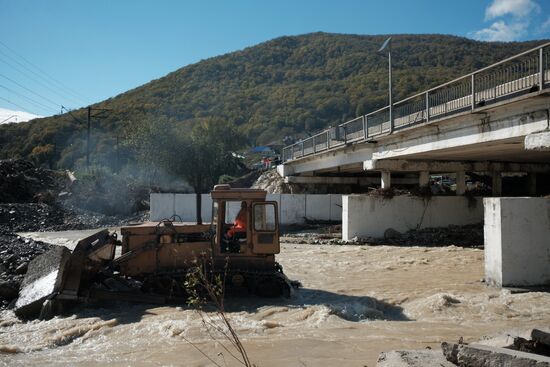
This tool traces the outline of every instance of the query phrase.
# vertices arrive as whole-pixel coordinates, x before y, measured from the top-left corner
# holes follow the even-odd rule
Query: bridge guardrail
[[[388,106],[322,131],[308,138],[283,148],[283,162],[300,158],[350,143],[369,140],[373,137],[385,134],[391,134],[405,127],[450,116],[524,94],[542,90],[550,84],[550,42],[524,52],[412,96]],[[390,107],[392,111],[392,121],[390,121]]]

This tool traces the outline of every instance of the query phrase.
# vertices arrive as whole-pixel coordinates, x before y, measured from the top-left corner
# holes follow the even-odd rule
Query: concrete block
[[[201,214],[203,222],[209,223],[212,219],[212,200],[210,194],[201,194]]]
[[[175,194],[169,193],[150,193],[150,221],[157,221],[161,220],[165,218],[169,218],[175,214]]]
[[[484,198],[485,216],[484,234],[485,240],[485,277],[488,284],[499,286],[531,286],[550,285],[550,198]]]
[[[342,199],[341,195],[272,194],[267,194],[266,201],[276,201],[279,209],[279,221],[283,224],[295,224],[304,222],[304,217],[313,220],[330,220],[337,221],[342,219],[342,209],[341,207]],[[157,193],[151,195],[151,220],[156,221],[170,217],[175,214],[179,216],[185,222],[195,222],[196,200],[195,194],[189,194]],[[203,222],[208,222],[211,220],[212,210],[212,200],[210,194],[202,194],[201,210]],[[240,204],[236,203],[228,206],[226,214],[226,218],[234,218],[240,209]]]
[[[457,353],[456,357],[458,365],[475,367],[494,366],[523,367],[550,367],[550,357],[503,348],[496,347],[477,344],[470,344],[468,345],[456,345]]]
[[[483,221],[483,210],[482,201],[477,198],[474,204],[465,197],[436,197],[426,198],[403,196],[397,196],[390,199],[363,195],[347,195],[343,197],[342,220],[342,239],[349,240],[356,236],[361,237],[382,238],[387,229],[392,228],[402,233],[412,229],[432,227],[446,227],[450,225],[463,225],[479,223]]]
[[[59,291],[63,281],[64,273],[67,268],[67,264],[72,253],[65,246],[56,246],[47,252],[37,257],[30,262],[17,299],[14,310],[17,316],[23,318],[29,318],[38,317],[44,302],[50,296]]]
[[[546,132],[536,133],[525,136],[524,141],[524,146],[526,150],[550,151],[550,132]]]
[[[282,194],[281,197],[281,207],[280,224],[293,224],[304,223],[304,219],[306,215],[306,194]]]
[[[333,221],[342,221],[342,195],[332,194],[330,194],[330,220]]]
[[[183,222],[194,222],[196,219],[195,211],[196,213],[196,199],[195,194],[175,194],[175,214],[179,216]]]
[[[279,221],[281,221],[281,195],[283,194],[267,194],[266,197],[266,201],[275,201],[277,202],[278,210]]]
[[[531,339],[537,341],[538,343],[545,344],[545,345],[550,346],[550,333],[542,331],[537,329],[533,329],[531,333]]]
[[[311,220],[315,220],[330,221],[331,199],[330,195],[314,195],[313,194],[305,196],[305,217]]]
[[[384,352],[380,354],[377,363],[376,367],[456,367],[456,365],[446,360],[440,350],[411,350],[407,351],[398,351]]]

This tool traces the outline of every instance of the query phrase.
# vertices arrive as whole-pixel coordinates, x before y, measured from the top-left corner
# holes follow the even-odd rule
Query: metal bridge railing
[[[350,143],[364,141],[383,134],[390,134],[403,128],[447,117],[521,95],[542,90],[550,86],[550,42],[536,48],[519,54],[474,72],[397,102],[391,106],[393,121],[390,121],[390,105],[323,131],[283,149],[283,158],[284,162],[327,150]]]

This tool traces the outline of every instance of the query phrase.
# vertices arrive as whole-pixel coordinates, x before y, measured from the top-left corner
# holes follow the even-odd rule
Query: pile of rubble
[[[25,275],[29,262],[37,256],[45,252],[50,249],[52,245],[26,238],[21,237],[12,233],[0,231],[0,309],[6,308],[17,298],[20,285]]]
[[[124,224],[130,221],[142,219],[148,208],[148,190],[142,187],[129,185],[123,179],[112,182],[107,179],[98,179],[78,180],[69,172],[49,170],[37,167],[31,162],[23,160],[2,160],[0,164],[0,229],[13,232],[26,231],[64,230],[94,228]]]
[[[541,367],[550,367],[550,333],[536,329],[531,329],[529,340],[518,336],[513,338],[513,344],[508,343],[497,345],[490,345],[484,342],[470,344],[464,343],[462,339],[457,343],[442,343],[440,351],[435,349],[384,352],[380,354],[377,363],[377,367],[391,367],[395,366],[412,367],[439,367],[470,366],[475,367],[480,366]]]
[[[65,172],[49,170],[37,167],[31,162],[23,160],[0,160],[0,203],[20,203],[44,201],[48,202],[53,199],[58,192],[66,185],[68,178]]]
[[[483,223],[461,226],[451,225],[447,227],[415,229],[402,233],[390,228],[385,231],[384,238],[364,238],[356,237],[349,241],[341,240],[341,225],[309,226],[306,225],[302,226],[301,231],[291,231],[284,234],[281,241],[287,243],[321,245],[382,245],[412,247],[412,246],[427,247],[434,247],[453,246],[471,248],[483,248],[484,242]]]
[[[0,204],[0,228],[5,231],[13,232],[36,231],[45,230],[64,225],[64,214],[62,210],[51,205],[40,203],[11,203],[9,204]]]
[[[270,169],[261,174],[250,188],[261,189],[266,190],[269,194],[292,193],[292,194],[305,193],[308,191],[306,185],[290,184],[285,183],[283,178],[277,173],[276,169]]]
[[[483,248],[484,244],[483,222],[478,224],[459,226],[455,225],[451,225],[447,227],[429,228],[416,229],[410,230],[403,234],[391,228],[386,230],[384,234],[384,238],[378,238],[356,239],[360,242],[366,242],[372,245],[414,246],[424,246],[428,247],[445,246],[451,246],[475,248]]]

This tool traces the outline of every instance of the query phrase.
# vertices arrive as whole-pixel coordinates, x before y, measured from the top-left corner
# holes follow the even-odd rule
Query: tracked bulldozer
[[[277,202],[267,201],[265,190],[245,189],[233,189],[226,185],[216,185],[211,193],[212,201],[212,221],[208,224],[182,223],[177,216],[159,221],[126,226],[121,228],[121,238],[107,230],[100,231],[80,241],[72,252],[64,247],[58,247],[34,259],[30,265],[15,306],[15,313],[26,318],[55,313],[58,308],[69,303],[98,300],[115,300],[151,303],[162,303],[186,300],[187,292],[184,279],[190,271],[199,267],[208,274],[221,276],[227,290],[254,294],[267,297],[290,296],[297,282],[291,282],[284,274],[282,268],[275,260],[275,255],[280,252],[278,212]],[[235,222],[234,217],[240,218],[240,223]]]

